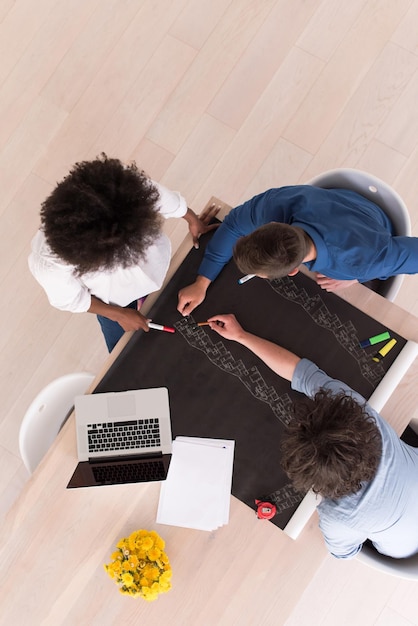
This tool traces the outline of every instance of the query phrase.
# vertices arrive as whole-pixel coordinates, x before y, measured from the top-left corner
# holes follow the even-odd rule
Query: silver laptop
[[[120,392],[110,392],[79,396],[75,397],[75,412],[78,456],[79,462],[67,488],[165,480],[171,458],[172,440],[168,390],[164,387]]]

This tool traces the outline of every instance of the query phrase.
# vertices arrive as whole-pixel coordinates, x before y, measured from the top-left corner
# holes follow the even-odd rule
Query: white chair
[[[407,208],[402,199],[390,186],[375,176],[359,170],[348,168],[330,170],[313,178],[307,184],[323,188],[340,188],[355,191],[378,205],[389,217],[394,227],[395,234],[411,236],[411,223]],[[404,276],[396,275],[384,281],[375,281],[367,285],[375,291],[390,301],[394,300],[401,286]]]
[[[365,544],[359,553],[355,557],[358,561],[368,566],[387,574],[405,579],[418,580],[418,554],[412,556],[404,559],[398,559],[386,556],[381,554],[371,546]]]
[[[75,396],[84,394],[95,378],[93,374],[85,372],[80,372],[62,376],[49,383],[36,397],[27,410],[22,421],[19,433],[19,448],[24,465],[30,473],[34,471],[51,445],[73,408]]]

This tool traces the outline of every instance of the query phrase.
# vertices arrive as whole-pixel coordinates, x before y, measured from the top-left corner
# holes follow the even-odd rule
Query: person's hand
[[[148,322],[147,318],[142,315],[139,311],[133,309],[121,307],[117,312],[114,320],[118,322],[125,332],[130,331],[136,331],[141,329],[147,332],[149,331]]]
[[[233,314],[224,314],[222,315],[215,315],[206,320],[209,322],[210,328],[226,339],[240,342],[246,333]]]
[[[209,225],[209,223],[219,212],[221,208],[213,204],[201,213],[199,217],[190,209],[189,209],[184,217],[188,223],[190,232],[193,240],[193,245],[195,248],[199,248],[199,237],[203,234],[217,228],[220,224],[213,224]]]
[[[323,289],[330,292],[348,287],[357,283],[357,280],[339,280],[330,278],[320,273],[315,273],[315,279],[318,285]]]
[[[205,277],[201,276],[198,276],[195,282],[181,289],[178,294],[178,303],[177,310],[184,316],[189,315],[198,305],[202,303],[205,298],[207,289],[211,281]]]

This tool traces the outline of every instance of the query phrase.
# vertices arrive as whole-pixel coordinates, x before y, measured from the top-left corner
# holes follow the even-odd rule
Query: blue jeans
[[[96,316],[100,324],[106,343],[109,352],[111,352],[119,340],[125,332],[122,327],[118,323],[107,318],[99,315]],[[126,306],[125,308],[137,309],[137,299]]]

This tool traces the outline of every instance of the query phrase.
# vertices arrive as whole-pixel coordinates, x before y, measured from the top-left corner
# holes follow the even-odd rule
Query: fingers
[[[207,226],[206,228],[206,232],[208,232],[218,228],[221,224],[220,223],[218,224],[212,224]]]
[[[199,219],[205,223],[207,223],[218,214],[221,208],[218,204],[218,206],[215,204],[213,204],[203,210],[199,217]]]
[[[216,315],[209,318],[208,317],[208,321],[212,330],[216,330],[219,334],[224,335],[234,331],[239,325],[234,315],[232,314],[225,314],[223,315]]]
[[[189,315],[196,307],[202,303],[205,297],[207,289],[211,281],[202,276],[197,276],[196,281],[193,283],[181,289],[178,294],[178,305],[177,310],[184,316]]]
[[[180,296],[179,297],[177,309],[181,315],[186,316],[190,315],[192,311],[193,311],[195,307],[191,301]]]
[[[145,331],[145,332],[149,332],[148,320],[143,315],[138,312],[138,329],[141,329]]]
[[[328,291],[333,291],[336,287],[334,284],[326,282],[320,282],[316,283],[321,287],[321,289]]]
[[[331,279],[328,277],[320,273],[316,273],[316,283],[323,288],[330,286],[335,283],[335,280]]]
[[[116,320],[114,320],[118,322],[125,332],[128,331],[136,331],[141,329],[148,333],[149,329],[146,318],[142,314],[135,310],[128,308],[121,308],[118,316]]]
[[[319,286],[323,289],[329,292],[336,291],[336,290],[346,288],[357,283],[358,281],[354,279],[352,280],[343,280],[333,279],[326,276],[322,274],[316,273],[316,281]]]
[[[211,319],[212,320],[208,320],[208,322],[209,326],[213,329],[217,329],[216,327],[224,328],[225,327],[225,323],[218,319],[215,320]]]
[[[177,308],[178,311],[181,315],[186,316],[189,314],[188,310],[189,303],[184,303],[179,301]]]
[[[208,320],[209,325],[210,329],[216,332],[222,336],[224,336],[224,332],[227,330],[224,323],[218,319],[216,320]]]
[[[219,322],[224,326],[229,323],[237,319],[235,317],[233,314],[223,314],[219,315],[215,315],[207,319],[208,322],[212,322],[214,323]]]

